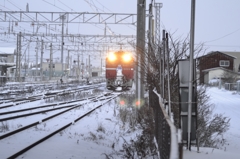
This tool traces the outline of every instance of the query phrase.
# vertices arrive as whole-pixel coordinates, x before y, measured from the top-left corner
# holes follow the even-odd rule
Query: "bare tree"
[[[230,71],[232,72],[228,71],[224,71],[224,73],[222,75],[222,79],[223,83],[235,83],[237,79],[238,75],[237,73]]]
[[[229,129],[230,123],[229,124],[230,118],[223,116],[223,114],[213,114],[214,109],[214,105],[210,103],[209,102],[209,97],[206,93],[206,87],[202,86],[198,88],[198,114],[197,118],[198,124],[197,135],[198,141],[198,145],[202,147],[213,147],[218,148],[222,145],[224,145],[226,140],[224,139],[223,134]]]
[[[189,56],[189,38],[188,36],[184,38],[180,37],[176,38],[175,39],[174,34],[169,34],[169,48],[166,49],[169,53],[169,62],[170,84],[172,107],[172,111],[174,115],[174,122],[177,127],[178,127],[179,123],[179,92],[178,65],[178,61],[182,59],[187,59]],[[150,64],[150,66],[153,71],[148,71],[147,75],[147,79],[148,85],[157,87],[158,92],[160,92],[159,89],[161,87],[160,82],[159,68],[160,60],[159,54],[154,54],[153,51],[154,49],[158,46],[151,46],[151,50],[152,50],[148,55],[148,61]],[[199,44],[199,45],[195,47],[195,51],[194,52],[196,58],[200,53],[204,54],[205,50],[203,46],[203,44]],[[167,85],[164,85],[164,95],[167,99],[168,98],[167,89]],[[167,81],[167,77],[168,76],[164,75],[164,80]],[[162,52],[162,48],[158,51]],[[166,59],[163,60],[167,61]]]

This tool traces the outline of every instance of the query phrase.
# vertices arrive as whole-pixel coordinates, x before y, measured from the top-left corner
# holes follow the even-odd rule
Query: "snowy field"
[[[230,126],[229,130],[225,133],[224,137],[228,144],[221,149],[222,150],[210,148],[200,148],[200,153],[197,153],[197,151],[195,147],[193,147],[191,152],[184,150],[184,159],[216,159],[240,159],[240,95],[235,92],[227,91],[223,89],[219,89],[215,87],[212,87],[207,89],[207,93],[210,97],[210,102],[215,104],[215,108],[214,113],[220,113],[225,114],[223,115],[231,118],[230,122]]]

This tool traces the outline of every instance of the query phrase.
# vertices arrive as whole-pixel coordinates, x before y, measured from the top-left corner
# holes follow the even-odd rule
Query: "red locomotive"
[[[129,53],[122,51],[117,51],[119,52],[110,53],[106,59],[106,81],[107,89],[112,90],[126,90],[131,88],[133,83],[134,75],[134,60],[133,56]]]

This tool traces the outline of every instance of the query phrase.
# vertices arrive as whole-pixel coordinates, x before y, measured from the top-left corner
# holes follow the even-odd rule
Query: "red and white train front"
[[[107,89],[112,90],[126,90],[131,88],[133,83],[134,75],[134,59],[131,53],[129,53],[122,51],[117,51],[119,52],[110,53],[106,59],[106,71]]]

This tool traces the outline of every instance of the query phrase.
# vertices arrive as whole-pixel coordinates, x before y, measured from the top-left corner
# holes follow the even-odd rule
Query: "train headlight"
[[[115,54],[111,53],[111,55],[110,53],[108,57],[109,61],[115,61],[117,58]]]
[[[130,62],[131,60],[131,55],[129,54],[124,54],[123,57],[123,61],[126,62]]]

